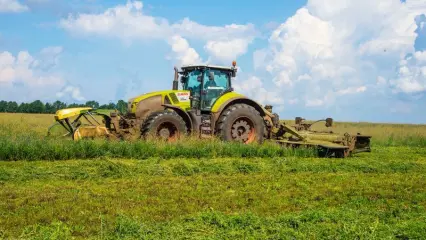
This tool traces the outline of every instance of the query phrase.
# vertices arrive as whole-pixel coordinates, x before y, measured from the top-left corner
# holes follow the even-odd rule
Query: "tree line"
[[[100,109],[116,109],[123,113],[127,112],[127,104],[124,100],[120,100],[116,103],[103,104],[101,105],[96,101],[87,101],[86,103],[82,104],[73,103],[69,104],[60,101],[56,101],[52,103],[47,102],[45,103],[39,100],[36,100],[30,103],[25,103],[23,102],[19,104],[14,101],[6,101],[2,100],[0,103],[0,112],[17,113],[46,113],[51,114],[55,113],[59,109],[79,107],[90,107]]]

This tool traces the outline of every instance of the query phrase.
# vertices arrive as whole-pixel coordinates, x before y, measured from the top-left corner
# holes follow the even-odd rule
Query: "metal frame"
[[[105,118],[109,116],[106,115],[101,113],[92,112],[93,110],[92,111],[88,111],[81,113],[80,113],[71,123],[69,118],[65,118],[60,120],[58,120],[48,128],[48,137],[50,134],[51,129],[59,123],[62,127],[67,130],[68,133],[63,135],[63,137],[70,135],[71,134],[72,136],[75,132],[80,126],[75,126],[76,122],[77,123],[83,116],[91,126],[100,125],[99,121],[95,118],[93,113],[94,113]],[[86,116],[89,115],[90,119]]]

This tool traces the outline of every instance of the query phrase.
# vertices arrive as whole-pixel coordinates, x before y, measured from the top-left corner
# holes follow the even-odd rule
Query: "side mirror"
[[[235,78],[236,76],[237,69],[233,69],[233,71],[231,73],[231,77]]]
[[[182,76],[181,75],[180,82],[182,83],[186,83],[188,79],[188,77]]]

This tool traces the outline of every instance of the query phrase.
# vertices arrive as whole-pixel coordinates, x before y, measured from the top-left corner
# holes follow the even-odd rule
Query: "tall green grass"
[[[55,160],[78,159],[87,159],[105,157],[119,158],[146,159],[152,157],[156,157],[166,159],[182,157],[189,158],[207,158],[230,157],[242,158],[249,157],[280,157],[287,156],[310,157],[316,156],[317,152],[313,149],[297,149],[283,148],[274,143],[256,144],[247,145],[236,143],[224,142],[217,140],[184,140],[174,143],[168,143],[157,141],[147,141],[121,142],[102,140],[84,140],[76,142],[64,140],[38,138],[21,136],[12,139],[5,136],[0,136],[0,160]]]
[[[372,139],[372,143],[375,145],[382,146],[401,146],[420,147],[426,147],[426,137],[419,134],[414,134],[406,136],[399,136],[393,133],[390,133],[388,137],[386,137],[379,139]]]
[[[60,139],[46,138],[47,127],[54,121],[51,115],[12,114],[0,114],[0,160],[53,160],[76,159],[88,159],[106,157],[142,159],[153,157],[167,159],[180,157],[193,158],[243,157],[277,157],[290,156],[309,157],[318,155],[314,149],[284,149],[273,143],[266,143],[262,145],[244,145],[236,143],[221,142],[217,140],[186,139],[176,143],[168,144],[156,141],[116,142],[110,142],[101,140],[74,142]],[[358,123],[336,123],[335,131],[341,133],[348,132],[353,134],[359,132],[372,135],[372,148],[393,146],[426,147],[426,125],[382,124]],[[321,130],[320,124],[315,130]]]

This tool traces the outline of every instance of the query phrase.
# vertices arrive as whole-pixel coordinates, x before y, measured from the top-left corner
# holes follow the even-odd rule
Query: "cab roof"
[[[180,68],[183,70],[188,70],[197,69],[208,68],[222,70],[230,71],[234,71],[236,69],[233,67],[229,67],[214,65],[199,64],[195,64],[193,65],[185,65]]]

